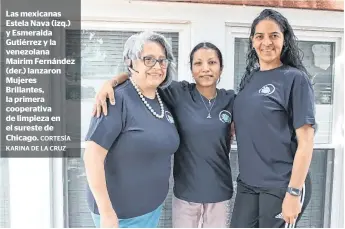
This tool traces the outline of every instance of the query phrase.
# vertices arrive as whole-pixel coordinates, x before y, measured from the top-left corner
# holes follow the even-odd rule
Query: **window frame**
[[[343,92],[344,88],[336,87],[336,85],[344,85],[343,75],[344,75],[343,69],[341,70],[335,68],[340,68],[336,62],[341,55],[343,57],[343,44],[344,38],[343,33],[343,29],[313,27],[309,26],[292,26],[299,41],[335,42],[334,57],[335,55],[334,65],[333,69],[334,73],[332,92],[332,98],[333,98],[331,119],[332,123],[331,128],[330,143],[314,143],[314,149],[329,149],[334,150],[334,155],[333,166],[328,166],[327,172],[332,173],[326,181],[327,184],[332,183],[326,186],[325,195],[325,199],[329,201],[330,206],[328,206],[326,201],[324,217],[324,226],[329,227],[337,227],[342,223],[340,214],[343,210],[338,201],[342,199],[343,185],[343,167],[344,149],[340,139],[337,134],[342,133],[343,126],[339,126],[339,123],[343,125],[344,114],[344,110],[337,107],[344,103],[344,96]],[[235,78],[235,38],[248,38],[250,33],[250,28],[251,24],[245,23],[238,23],[226,22],[226,40],[228,41],[226,44],[226,58],[229,64],[228,74],[231,79],[230,88],[234,88]],[[237,145],[232,145],[232,150],[237,150]]]
[[[9,188],[8,163],[9,158],[4,158],[0,157],[0,194],[1,200],[0,198],[0,203],[4,203],[4,205],[0,207],[5,207],[5,210],[0,214],[0,218],[2,218],[2,220],[0,220],[0,228],[3,227],[10,227],[10,217],[9,200],[10,192]],[[0,152],[0,156],[1,154],[3,152]]]

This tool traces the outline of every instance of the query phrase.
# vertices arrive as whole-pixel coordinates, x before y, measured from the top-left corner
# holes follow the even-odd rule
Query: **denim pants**
[[[158,225],[163,205],[160,205],[158,208],[153,211],[143,215],[131,218],[125,219],[119,219],[119,227],[122,228],[156,228]],[[91,212],[91,213],[94,224],[96,228],[100,228],[100,215]]]

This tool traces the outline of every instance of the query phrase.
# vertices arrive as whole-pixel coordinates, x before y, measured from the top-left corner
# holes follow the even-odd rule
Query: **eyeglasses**
[[[150,56],[146,56],[141,59],[142,60],[143,60],[145,66],[150,67],[151,67],[155,66],[157,62],[159,63],[161,68],[166,69],[168,66],[170,62],[170,60],[165,58],[159,59],[155,59],[154,57]]]

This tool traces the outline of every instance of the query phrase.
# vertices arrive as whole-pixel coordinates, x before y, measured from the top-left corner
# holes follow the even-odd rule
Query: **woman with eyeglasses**
[[[195,83],[173,81],[167,88],[160,90],[163,99],[171,109],[176,121],[181,143],[179,148],[174,157],[174,195],[172,203],[172,227],[199,228],[223,228],[228,227],[228,205],[233,193],[232,177],[229,158],[231,134],[232,110],[235,95],[233,90],[216,89],[216,86],[220,79],[223,67],[223,59],[220,50],[210,42],[202,42],[195,46],[190,54],[190,67]],[[108,92],[113,90],[112,86],[119,84],[129,77],[126,73],[115,77],[111,82],[105,83],[99,94],[100,101],[96,103],[100,110],[102,102],[108,97],[114,101],[114,97]],[[103,106],[103,112],[107,112],[107,108]],[[112,110],[109,114],[114,115]],[[116,104],[118,103],[116,96]]]
[[[113,90],[113,94],[117,99],[117,103],[113,106],[108,106],[109,115],[92,118],[88,133],[86,138],[87,144],[84,155],[84,160],[88,184],[87,193],[88,205],[96,227],[124,227],[147,228],[157,227],[162,209],[162,205],[167,195],[169,187],[169,179],[171,171],[171,157],[176,151],[179,145],[179,136],[175,126],[174,119],[168,108],[161,99],[158,89],[169,86],[176,72],[174,59],[170,45],[164,37],[155,33],[145,32],[131,36],[125,44],[124,58],[128,67],[135,73],[125,82]]]

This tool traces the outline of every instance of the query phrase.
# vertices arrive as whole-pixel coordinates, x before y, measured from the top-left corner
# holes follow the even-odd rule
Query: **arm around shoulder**
[[[188,90],[188,88],[190,88],[192,84],[186,81],[177,81],[173,80],[169,86],[159,91],[162,97],[164,102],[167,103],[168,106],[172,107],[172,108],[176,106],[176,102],[183,96],[184,92]]]
[[[100,117],[98,116],[100,116],[102,112],[106,115],[108,114],[108,108],[106,102],[106,101],[108,97],[111,105],[115,105],[115,97],[113,91],[114,93],[114,88],[123,83],[129,78],[128,73],[124,72],[123,72],[109,80],[108,80],[102,85],[101,89],[97,92],[93,109],[92,116]]]

